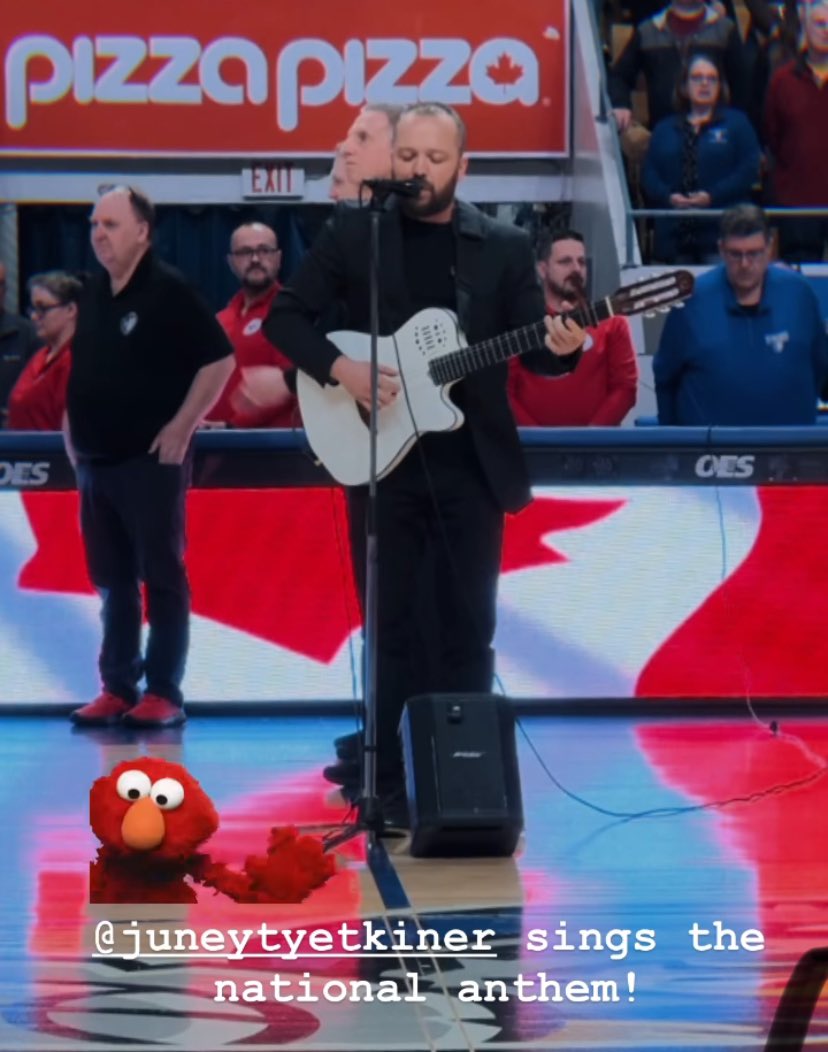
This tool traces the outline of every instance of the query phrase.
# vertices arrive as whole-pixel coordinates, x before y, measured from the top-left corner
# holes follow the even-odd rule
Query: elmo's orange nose
[[[151,850],[159,846],[163,841],[165,833],[165,824],[163,814],[151,797],[147,796],[138,800],[129,808],[122,822],[121,832],[124,843],[135,850]]]

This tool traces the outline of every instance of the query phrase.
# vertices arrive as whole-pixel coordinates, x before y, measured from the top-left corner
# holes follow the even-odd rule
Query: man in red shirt
[[[281,254],[274,231],[262,223],[253,222],[240,225],[232,234],[227,263],[240,282],[240,289],[217,317],[233,346],[235,354],[235,368],[220,398],[207,417],[207,423],[241,428],[264,427],[292,427],[298,423],[297,405],[293,388],[284,377],[286,372],[293,373],[293,365],[267,340],[262,331],[262,323],[269,312],[272,300],[281,287],[278,278],[281,262]],[[263,406],[251,399],[242,384],[243,376],[252,376],[260,367],[266,367],[271,384],[278,384],[280,397]]]
[[[509,399],[518,426],[606,426],[619,424],[636,402],[638,373],[636,357],[627,320],[622,317],[613,317],[588,330],[581,360],[573,372],[560,377],[548,377],[529,372],[518,357],[510,361]],[[584,300],[587,266],[583,235],[573,230],[548,231],[539,242],[537,254],[539,274],[550,316],[572,310]]]

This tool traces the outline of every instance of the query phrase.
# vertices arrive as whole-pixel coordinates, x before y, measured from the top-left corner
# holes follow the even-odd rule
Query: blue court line
[[[387,911],[399,911],[411,909],[411,905],[398,875],[391,861],[381,838],[369,846],[367,852],[367,863],[378,890],[384,906]]]

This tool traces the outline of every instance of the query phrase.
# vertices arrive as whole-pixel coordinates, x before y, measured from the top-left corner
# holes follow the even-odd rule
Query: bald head
[[[231,269],[238,279],[245,297],[250,301],[266,294],[276,282],[281,265],[281,257],[275,232],[268,226],[259,222],[249,222],[241,225],[234,230],[231,239],[228,260]]]

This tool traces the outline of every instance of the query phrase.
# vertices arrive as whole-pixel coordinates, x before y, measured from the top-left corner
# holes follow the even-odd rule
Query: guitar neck
[[[458,380],[469,374],[540,348],[543,344],[546,332],[544,319],[520,328],[457,350],[433,359],[428,370],[435,382],[442,384]],[[564,318],[573,320],[581,327],[593,326],[614,315],[611,299],[607,298],[561,314]]]

